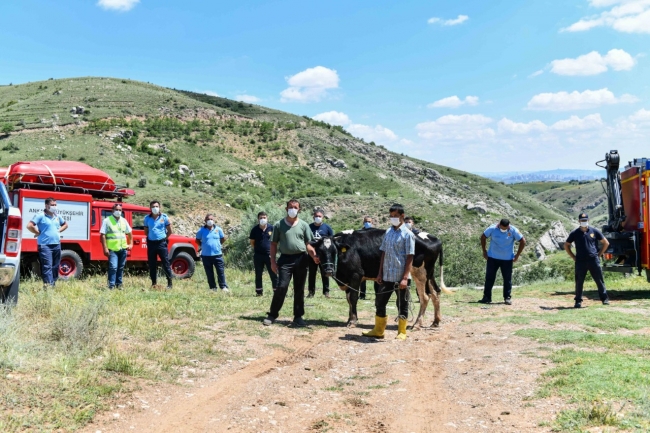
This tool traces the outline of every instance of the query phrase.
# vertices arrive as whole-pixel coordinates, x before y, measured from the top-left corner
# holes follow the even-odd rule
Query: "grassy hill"
[[[467,245],[478,249],[476,237],[485,226],[507,216],[533,241],[549,228],[552,221],[570,222],[562,212],[531,197],[529,193],[465,172],[408,157],[353,137],[341,128],[280,111],[212,96],[174,90],[128,80],[86,77],[47,81],[0,87],[0,125],[11,125],[15,131],[0,138],[0,164],[5,166],[19,160],[57,159],[82,161],[106,171],[119,183],[135,188],[137,194],[131,201],[143,204],[156,197],[161,200],[181,231],[190,234],[196,230],[207,210],[217,212],[218,222],[228,231],[235,231],[245,213],[280,206],[290,197],[302,198],[306,207],[322,206],[334,230],[358,227],[364,213],[377,217],[381,226],[387,225],[387,208],[394,202],[401,202],[422,228],[449,241],[472,239]],[[70,113],[70,108],[84,106],[84,115]],[[524,261],[534,261],[532,247]]]
[[[605,223],[607,219],[607,208],[606,195],[599,181],[574,181],[570,182],[544,182],[522,183],[509,185],[514,189],[523,192],[527,192],[533,195],[539,201],[553,206],[556,208],[566,212],[575,218],[580,212],[587,212],[593,222],[598,224]]]

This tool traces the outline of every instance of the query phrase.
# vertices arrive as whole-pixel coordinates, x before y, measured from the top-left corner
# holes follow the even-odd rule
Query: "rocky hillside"
[[[511,185],[512,188],[523,192],[529,192],[533,197],[542,202],[550,205],[567,213],[574,219],[580,212],[587,212],[595,225],[601,225],[607,221],[607,203],[606,195],[600,181],[596,180],[591,181],[553,182],[520,183]]]
[[[8,133],[0,137],[0,164],[7,165],[19,160],[54,159],[82,161],[109,172],[117,182],[135,188],[137,195],[131,200],[141,204],[158,197],[184,233],[192,234],[208,210],[217,212],[220,225],[231,231],[237,227],[245,210],[280,205],[291,196],[301,198],[307,207],[319,206],[324,208],[335,230],[360,226],[361,217],[366,213],[377,217],[382,225],[387,224],[386,211],[392,202],[401,202],[422,228],[444,238],[477,236],[486,225],[508,216],[532,240],[536,241],[552,228],[554,221],[570,224],[566,216],[549,204],[538,201],[527,192],[468,173],[408,157],[353,137],[341,128],[287,113],[217,97],[163,88],[149,84],[120,79],[90,77],[47,81],[0,87],[0,123]],[[533,260],[537,257],[531,247],[526,260]]]

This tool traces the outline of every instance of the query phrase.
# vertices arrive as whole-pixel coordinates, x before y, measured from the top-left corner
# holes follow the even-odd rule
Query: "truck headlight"
[[[0,286],[8,286],[12,283],[15,273],[15,267],[12,265],[3,265],[5,266],[0,266]]]

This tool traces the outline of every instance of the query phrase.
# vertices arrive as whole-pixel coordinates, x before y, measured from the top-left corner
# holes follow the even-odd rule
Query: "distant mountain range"
[[[606,172],[603,170],[585,170],[563,169],[557,169],[553,170],[525,172],[523,171],[517,172],[480,172],[474,173],[480,176],[509,184],[513,183],[528,182],[558,181],[563,182],[574,180],[593,180],[606,177]]]

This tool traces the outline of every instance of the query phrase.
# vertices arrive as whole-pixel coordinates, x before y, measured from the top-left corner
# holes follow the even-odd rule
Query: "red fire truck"
[[[95,265],[106,268],[107,260],[100,242],[100,230],[103,219],[112,213],[112,206],[117,201],[123,204],[123,216],[132,227],[133,247],[127,257],[127,267],[147,268],[147,243],[144,231],[144,216],[150,213],[149,208],[122,202],[124,198],[134,195],[133,191],[118,185],[104,172],[79,162],[67,161],[35,161],[14,163],[9,167],[0,169],[0,178],[7,186],[11,203],[22,211],[22,252],[21,261],[23,268],[38,272],[39,268],[36,238],[25,228],[34,215],[44,209],[44,200],[49,197],[56,198],[58,213],[68,223],[69,228],[61,234],[62,248],[60,270],[60,278],[66,279],[80,277],[84,268]],[[190,278],[194,272],[198,248],[195,239],[172,234],[169,239],[168,245],[172,271],[176,278]]]
[[[650,239],[648,231],[650,220],[649,206],[650,190],[650,159],[644,158],[636,158],[631,161],[619,173],[620,157],[617,150],[613,150],[605,155],[605,160],[597,162],[598,166],[606,169],[607,175],[605,188],[608,200],[608,222],[603,228],[603,234],[611,244],[605,255],[605,261],[602,270],[627,273],[645,270],[646,276],[650,283]]]

